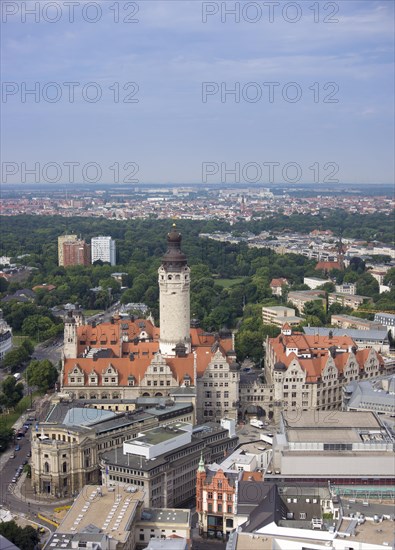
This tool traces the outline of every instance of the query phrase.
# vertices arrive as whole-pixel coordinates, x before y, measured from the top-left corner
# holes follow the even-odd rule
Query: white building
[[[369,485],[380,480],[384,484],[391,482],[394,474],[394,437],[380,421],[379,417],[371,412],[320,411],[319,413],[312,411],[300,411],[292,416],[284,411],[281,416],[280,431],[274,438],[272,469],[275,473],[267,478],[291,479],[295,482],[316,479],[330,480],[340,485],[352,482],[356,484],[366,477]]]
[[[395,314],[383,313],[376,313],[374,319],[374,321],[379,323],[385,327],[389,331],[391,331],[393,337],[395,337]]]
[[[304,284],[308,286],[311,289],[316,289],[328,282],[333,282],[329,279],[324,279],[313,277],[304,277]]]
[[[91,238],[91,259],[92,263],[98,260],[105,262],[109,262],[112,266],[116,264],[116,248],[115,241],[109,236],[99,236]]]
[[[292,326],[299,325],[303,320],[302,318],[295,315],[295,309],[282,306],[263,306],[262,309],[262,320],[264,324],[272,324],[281,327],[286,323]]]
[[[3,360],[7,352],[11,350],[12,346],[12,330],[10,326],[3,319],[2,309],[0,311],[0,361]]]

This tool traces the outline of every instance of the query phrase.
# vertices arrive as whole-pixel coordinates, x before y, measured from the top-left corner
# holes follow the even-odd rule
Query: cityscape
[[[1,5],[0,334],[0,550],[395,550],[395,380],[394,3],[379,0],[270,2],[126,0],[83,2],[2,0]]]

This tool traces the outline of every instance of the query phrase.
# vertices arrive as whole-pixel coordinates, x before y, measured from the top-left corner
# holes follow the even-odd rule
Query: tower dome
[[[181,246],[182,236],[180,232],[176,230],[176,226],[174,223],[171,230],[167,236],[167,249],[166,253],[162,256],[162,263],[163,267],[175,269],[181,269],[182,267],[187,265],[187,259],[185,254],[181,250]]]

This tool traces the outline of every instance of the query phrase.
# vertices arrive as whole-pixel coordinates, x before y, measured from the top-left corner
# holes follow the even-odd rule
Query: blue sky
[[[81,9],[87,1],[81,0],[75,8],[75,20],[71,22],[64,2],[57,1],[59,21],[51,23],[44,20],[56,17],[55,9],[42,0],[37,23],[30,14],[23,22],[21,2],[8,2],[7,10],[19,10],[14,14],[3,13],[2,34],[2,162],[15,163],[15,175],[8,173],[2,181],[21,182],[23,163],[29,168],[38,162],[41,183],[46,162],[61,165],[60,184],[70,180],[65,162],[77,162],[75,181],[82,181],[82,167],[95,161],[103,171],[99,182],[113,182],[113,171],[108,168],[119,162],[121,182],[128,172],[122,168],[127,161],[138,164],[137,179],[142,183],[198,183],[202,181],[202,162],[231,168],[236,164],[279,162],[275,180],[283,182],[282,167],[291,162],[299,164],[302,172],[301,182],[312,181],[311,165],[318,162],[323,178],[325,164],[329,162],[339,165],[339,182],[392,183],[394,179],[393,31],[394,5],[390,0],[340,0],[336,2],[296,1],[300,14],[290,5],[284,15],[290,19],[302,15],[292,24],[282,14],[286,1],[274,7],[274,20],[271,24],[263,1],[255,3],[238,23],[230,16],[223,22],[222,2],[203,3],[198,0],[151,0],[138,2],[137,24],[121,21],[134,10],[133,3],[105,1],[92,2],[102,10],[96,23],[87,22]],[[202,102],[202,82],[213,82],[230,90],[236,82],[250,94],[259,89],[263,96],[256,102],[246,101],[242,94],[238,104],[231,95],[222,103],[220,93],[207,97],[207,102]],[[102,98],[94,103],[84,99],[82,89],[90,81],[102,92]],[[282,89],[295,82],[303,96],[293,104],[282,97]],[[45,85],[54,81],[63,95],[56,104],[45,100]],[[126,82],[138,83],[137,103],[123,103],[126,93],[122,88]],[[37,81],[41,97],[37,103],[30,95],[23,102],[22,87],[32,88]],[[338,103],[324,103],[323,98],[335,88],[322,89],[330,81],[339,87],[333,97]],[[64,82],[77,82],[74,103],[68,102],[68,89]],[[268,101],[268,82],[277,82],[273,104]],[[326,23],[322,20],[337,6],[336,23]],[[217,10],[218,14],[207,16],[207,23],[202,23],[202,10]],[[114,83],[119,83],[121,102],[114,102]],[[225,180],[221,170],[207,181],[213,183]],[[315,103],[311,85],[319,86],[320,98]],[[313,4],[320,7],[319,22],[314,22]],[[98,13],[93,5],[85,14],[91,20]],[[268,184],[268,173],[263,166],[261,183]],[[114,23],[114,10],[120,9],[120,23]],[[236,2],[227,1],[227,8],[235,7]],[[48,94],[55,94],[55,88],[48,87]],[[95,88],[84,88],[93,95]],[[260,17],[255,23],[245,20]],[[25,182],[34,181],[27,174]]]

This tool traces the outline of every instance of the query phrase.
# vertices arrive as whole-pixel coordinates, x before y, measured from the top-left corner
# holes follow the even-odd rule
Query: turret
[[[197,481],[196,482],[196,511],[201,513],[203,509],[203,493],[204,483],[207,477],[204,462],[203,455],[201,452],[201,457],[200,459],[196,477]]]
[[[63,353],[65,358],[77,358],[77,324],[72,312],[70,311],[65,319],[64,326],[64,348]]]

